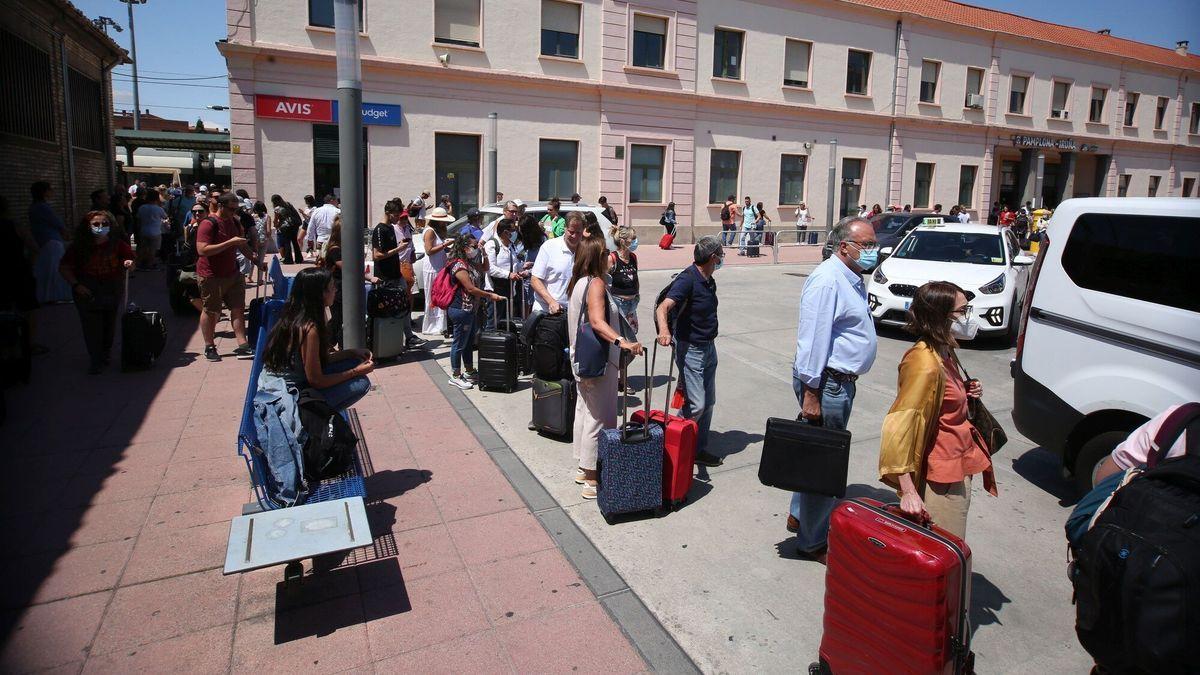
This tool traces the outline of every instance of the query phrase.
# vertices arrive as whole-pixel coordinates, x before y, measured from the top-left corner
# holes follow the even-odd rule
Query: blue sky
[[[153,0],[134,8],[138,42],[141,107],[163,117],[193,121],[198,117],[226,128],[229,113],[204,109],[206,105],[228,105],[225,63],[213,44],[226,36],[224,0]],[[1114,35],[1171,48],[1179,40],[1190,40],[1192,53],[1200,53],[1200,0],[974,0],[973,4],[1049,21],[1090,29],[1111,28]],[[124,32],[109,31],[118,43],[129,49],[127,6],[117,0],[72,0],[87,17],[109,16],[125,28]],[[132,108],[132,83],[129,77],[131,66],[122,66],[114,74],[114,96],[118,109]],[[398,10],[406,0],[373,0],[377,2],[395,2]],[[301,12],[306,0],[291,0]]]

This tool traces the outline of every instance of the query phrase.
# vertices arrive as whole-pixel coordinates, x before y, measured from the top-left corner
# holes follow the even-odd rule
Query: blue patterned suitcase
[[[651,423],[647,425],[628,421],[624,395],[619,394],[622,426],[618,429],[604,429],[599,440],[598,454],[600,475],[597,499],[601,513],[611,525],[613,517],[622,514],[659,510],[663,505],[662,472],[664,448],[664,431],[661,425]],[[646,409],[644,419],[649,419],[649,386],[651,379],[647,369],[647,389],[643,397]]]

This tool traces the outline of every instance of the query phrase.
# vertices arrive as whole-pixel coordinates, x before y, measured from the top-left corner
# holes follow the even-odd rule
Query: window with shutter
[[[787,39],[785,49],[785,63],[784,84],[789,86],[809,88],[809,75],[811,51],[811,43],[803,41]]]
[[[435,28],[434,42],[475,47],[479,47],[481,42],[480,17],[480,0],[435,0],[434,10]]]

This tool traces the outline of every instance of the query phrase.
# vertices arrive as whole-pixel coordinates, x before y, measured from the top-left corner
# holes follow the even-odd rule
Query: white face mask
[[[975,338],[979,327],[977,323],[971,322],[965,317],[953,319],[951,326],[951,334],[957,339],[971,340]]]

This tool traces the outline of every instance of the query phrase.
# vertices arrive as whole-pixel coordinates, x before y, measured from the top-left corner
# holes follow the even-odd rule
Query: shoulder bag
[[[968,396],[968,418],[972,424],[982,437],[987,447],[986,448],[990,456],[994,456],[1008,440],[1007,435],[1003,428],[986,407],[981,398],[977,398]],[[958,367],[963,372],[965,382],[971,379],[968,373],[955,354],[954,359]]]
[[[579,377],[600,377],[604,375],[608,367],[610,344],[606,341],[602,340],[595,332],[588,319],[587,289],[585,289],[585,296],[581,305],[580,316],[578,322],[573,363],[575,374]],[[606,302],[605,309],[606,321],[608,317],[607,288],[605,294]]]

